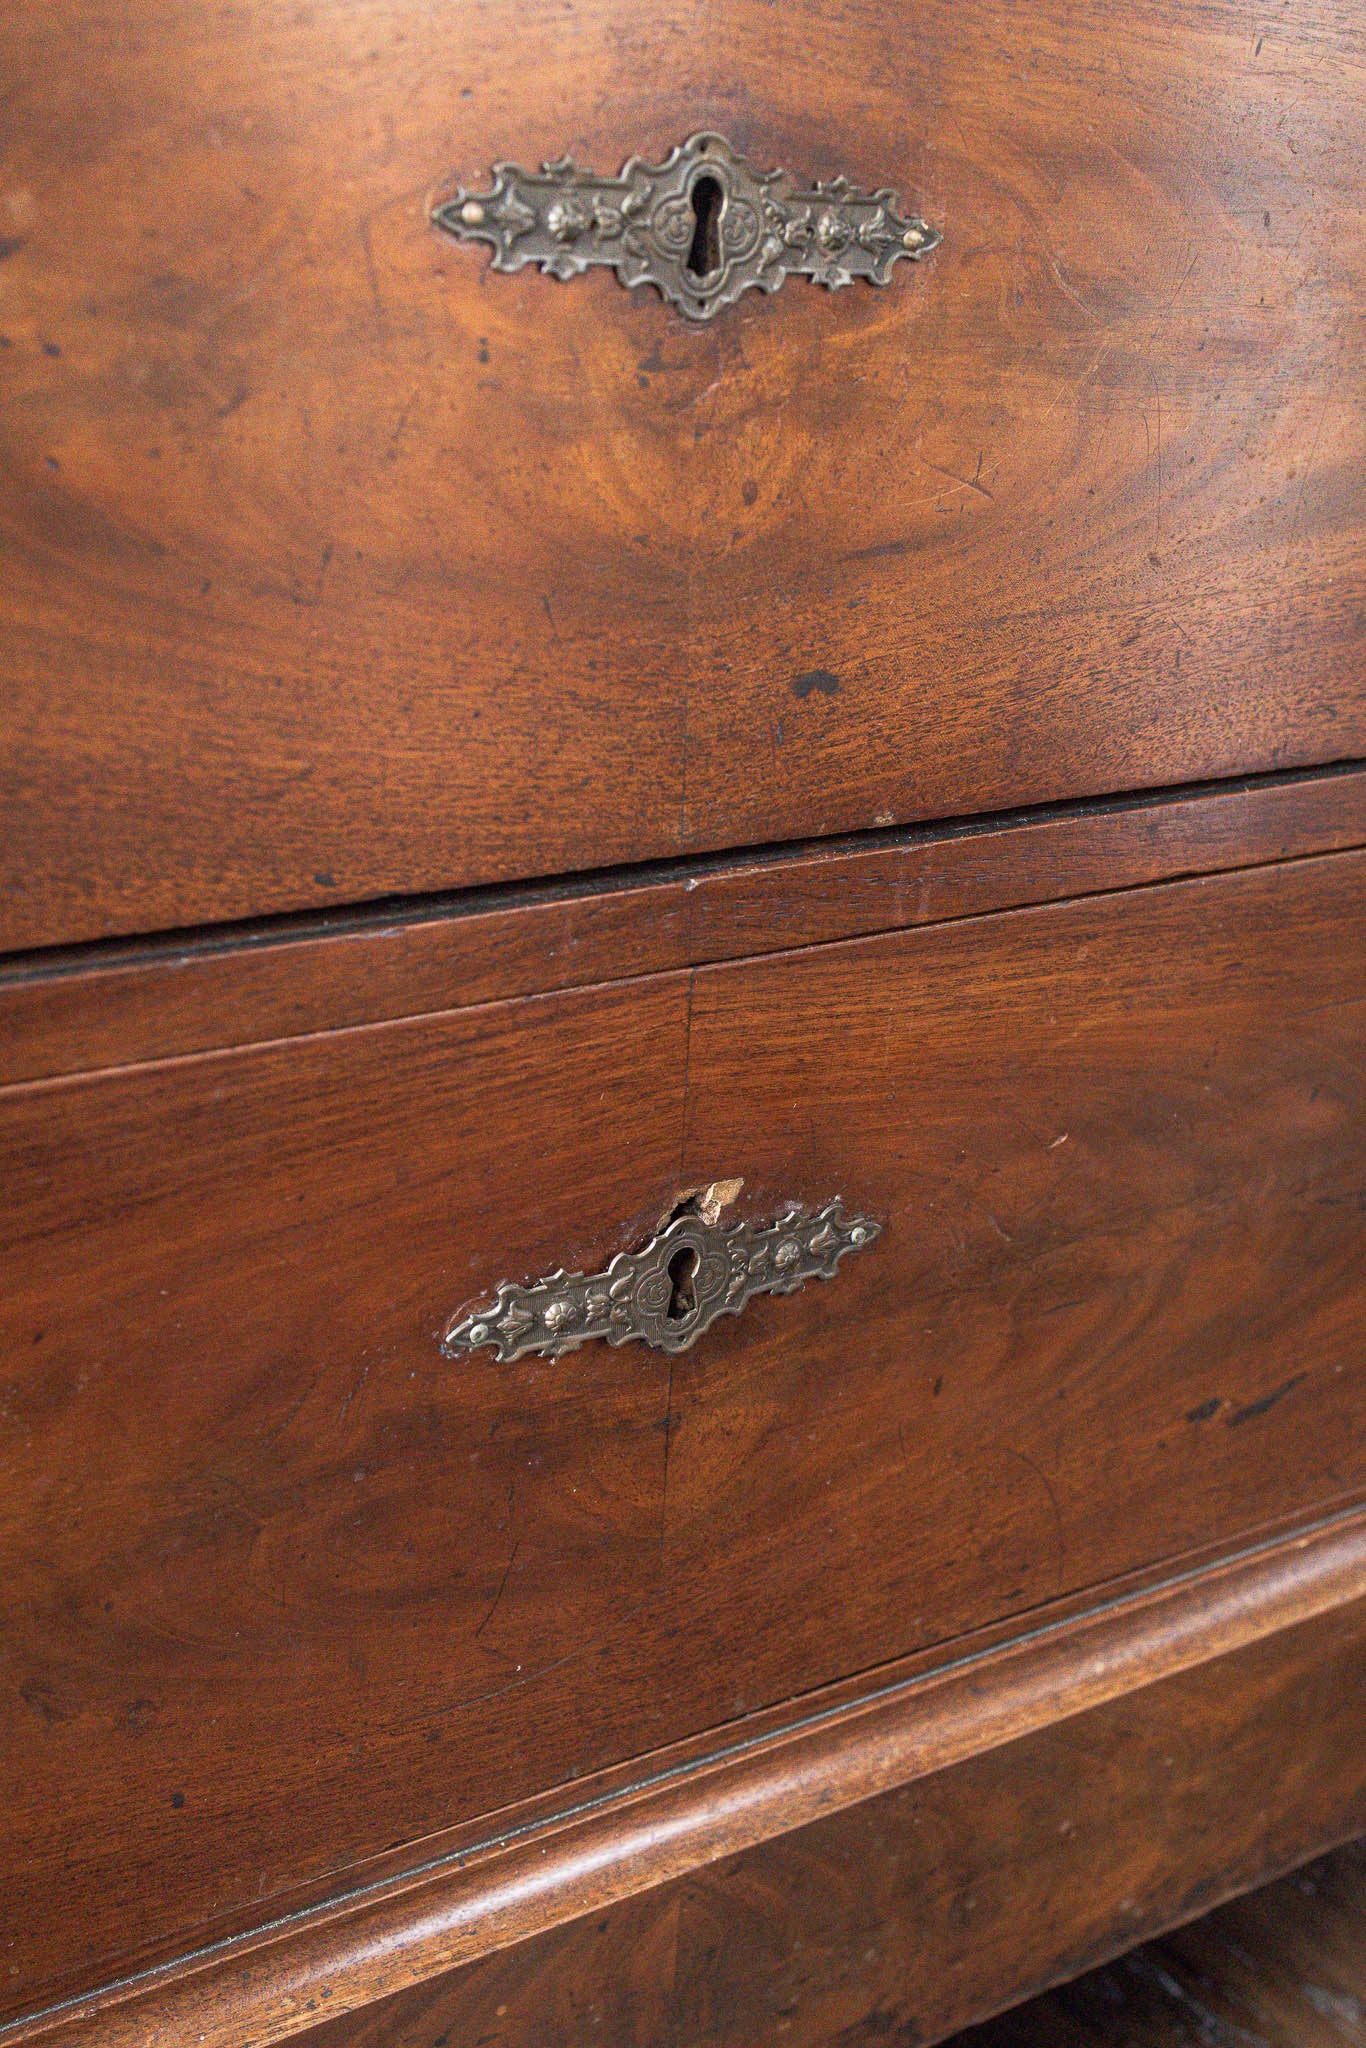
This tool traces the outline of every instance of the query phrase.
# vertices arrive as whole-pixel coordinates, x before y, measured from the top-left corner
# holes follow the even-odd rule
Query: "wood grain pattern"
[[[1366,41],[1357,10],[1329,0],[1261,16],[1241,0],[999,0],[989,10],[948,1],[814,0],[797,15],[744,0],[517,0],[495,9],[407,0],[193,9],[171,0],[55,0],[0,20],[7,135],[0,213],[0,532],[4,569],[0,948],[30,947],[1366,755],[1361,304],[1366,297]],[[500,278],[430,229],[429,202],[445,180],[568,150],[604,169],[711,124],[762,163],[895,185],[947,235],[934,260],[883,292],[790,286],[699,331],[608,279]]]
[[[1366,1843],[1350,1844],[1091,1975],[956,2038],[952,2048],[1213,2048],[1360,2048],[1366,2041]]]
[[[13,1911],[5,1960],[21,2002],[319,1886],[388,1848],[981,1627],[1366,1492],[1360,1241],[1366,855],[1349,854],[607,987],[8,1091],[0,1099],[5,1188],[3,1550]],[[680,1359],[593,1347],[561,1363],[443,1362],[434,1339],[446,1315],[506,1276],[599,1259],[641,1234],[687,1185],[743,1171],[748,1205],[838,1193],[886,1218],[885,1240],[831,1285],[756,1304]]]
[[[176,944],[89,947],[35,957],[0,970],[0,1083],[316,1032],[972,916],[1017,906],[1353,848],[1366,842],[1366,770],[1334,771],[966,825],[921,828],[789,854],[704,864],[630,885],[574,884],[494,902],[481,895],[400,913],[355,913],[322,930],[263,928],[222,940],[203,933]]]
[[[738,2048],[779,2041],[798,2048],[932,2042],[983,2012],[1116,1951],[1366,1824],[1366,1764],[1358,1703],[1366,1669],[1362,1605],[1348,1606],[1014,1740],[421,1985],[302,2033],[299,2048],[580,2048],[586,2037],[616,2048]],[[211,2045],[232,2008],[210,1994],[176,2024],[145,2004],[137,2048],[180,2048],[207,2022]],[[70,2039],[110,2048],[110,2008],[45,2047],[66,2048]],[[345,1986],[318,1979],[315,2010],[325,2013]]]

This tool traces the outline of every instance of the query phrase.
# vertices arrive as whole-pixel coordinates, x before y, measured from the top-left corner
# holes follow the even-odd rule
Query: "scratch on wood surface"
[[[1023,1464],[1039,1482],[1045,1491],[1053,1517],[1056,1549],[1056,1575],[1057,1591],[1061,1592],[1065,1586],[1065,1557],[1066,1553],[1064,1523],[1055,1486],[1041,1466],[1032,1457],[1013,1447],[1006,1447],[1005,1454]]]
[[[958,475],[954,471],[934,462],[926,457],[922,457],[926,467],[947,478],[963,489],[972,491],[989,500],[994,500],[994,494],[980,479],[983,462],[983,453],[979,450],[975,473],[971,478]]]
[[[368,1360],[362,1366],[360,1373],[353,1381],[344,1398],[338,1416],[338,1427],[345,1423],[354,1400],[367,1381],[371,1365]]]
[[[1040,246],[1052,275],[1062,291],[1086,316],[1094,325],[1103,325],[1102,315],[1088,304],[1069,283],[1063,274],[1057,258],[1039,236]]]
[[[381,336],[387,340],[388,336],[387,313],[383,298],[377,264],[374,254],[369,217],[362,217],[358,223],[358,234],[362,249],[369,288],[373,306]]]
[[[474,1631],[474,1639],[478,1640],[493,1619],[503,1599],[521,1544],[521,1538],[519,1535],[514,1541],[509,1557],[490,1607]]]
[[[319,1375],[316,1371],[310,1378],[307,1386],[290,1408],[284,1419],[278,1424],[264,1433],[263,1440],[266,1444],[273,1444],[287,1431],[311,1395],[318,1382]]]

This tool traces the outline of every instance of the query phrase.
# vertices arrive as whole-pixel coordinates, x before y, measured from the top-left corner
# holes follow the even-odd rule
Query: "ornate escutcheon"
[[[555,278],[568,279],[594,266],[611,266],[624,286],[653,285],[690,320],[706,321],[750,288],[776,292],[789,275],[805,275],[833,289],[858,277],[885,286],[898,258],[921,259],[939,245],[942,235],[917,216],[901,214],[896,194],[888,187],[866,194],[842,178],[800,186],[783,169],[759,173],[718,134],[696,134],[656,166],[632,156],[616,178],[579,170],[567,157],[530,173],[507,161],[495,164],[491,189],[482,193],[461,189],[434,210],[434,225],[459,238],[492,244],[492,269],[512,272],[533,261]]]
[[[701,1214],[679,1215],[638,1251],[615,1256],[604,1272],[592,1275],[557,1273],[529,1286],[503,1281],[491,1303],[461,1314],[446,1330],[441,1347],[448,1357],[490,1346],[504,1363],[532,1352],[553,1358],[597,1338],[616,1346],[636,1340],[670,1353],[686,1350],[722,1313],[738,1314],[755,1295],[793,1293],[809,1280],[832,1278],[842,1256],[871,1244],[881,1234],[881,1224],[866,1217],[846,1215],[838,1197],[814,1212],[793,1203],[770,1224],[738,1222],[723,1226]]]

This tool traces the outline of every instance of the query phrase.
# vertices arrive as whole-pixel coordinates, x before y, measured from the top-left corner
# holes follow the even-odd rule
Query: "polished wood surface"
[[[1243,0],[803,0],[486,0],[44,0],[0,15],[0,2048],[835,2048],[936,2042],[1366,1827],[1366,1313],[1362,1172],[1366,1103],[1366,26],[1342,0],[1250,13]],[[755,295],[704,329],[607,278],[506,277],[432,229],[432,204],[500,159],[652,157],[712,126],[763,167],[893,186],[944,242],[885,289]],[[757,1300],[679,1356],[594,1344],[557,1361],[443,1357],[442,1328],[505,1280],[602,1265],[722,1179],[742,1220],[840,1196],[884,1229],[830,1284]],[[1253,2015],[1245,1993],[1198,2008],[1207,2033]],[[1200,1974],[1193,1934],[1166,1950],[1179,1987]]]
[[[737,0],[512,0],[498,8],[393,0],[190,9],[168,0],[52,0],[0,18],[7,165],[0,197],[0,520],[3,689],[0,948],[48,945],[1366,755],[1363,655],[1366,42],[1358,10],[1327,0],[1256,16],[1237,0],[997,0],[993,7],[813,0],[794,12]],[[567,149],[601,170],[717,126],[761,165],[893,185],[945,232],[942,250],[883,291],[789,285],[698,330],[608,278],[499,277],[429,226],[432,197],[505,155],[529,163]]]
[[[651,871],[629,883],[564,883],[542,891],[492,892],[387,912],[339,914],[319,929],[294,920],[173,940],[56,950],[0,966],[0,1082],[29,1079],[364,1024],[960,918],[1018,906],[1349,849],[1366,843],[1366,770],[1348,767],[1163,797],[1063,807],[1018,817],[870,835],[786,854],[689,863],[663,876]]]
[[[932,2044],[991,2009],[1116,1953],[1366,1824],[1366,1762],[1359,1702],[1366,1679],[1362,1608],[1347,1609],[1040,1731],[434,1981],[302,2034],[299,2048],[581,2048],[585,2040],[666,2048],[873,2048],[881,2042]],[[1220,2037],[1201,2048],[1236,2048]],[[166,2048],[152,2032],[142,2048]]]
[[[1058,1990],[956,2038],[952,2048],[1362,2048],[1366,2041],[1366,1842],[1348,1845],[1188,1926]]]
[[[1232,1665],[1258,1640],[1293,1642],[1299,1625],[1353,1607],[1366,1591],[1366,1516],[1360,1511],[1158,1584],[1044,1616],[1027,1632],[989,1631],[956,1647],[805,1698],[702,1741],[681,1745],[502,1812],[478,1829],[455,1830],[375,1861],[340,1894],[286,1911],[279,1900],[269,1920],[236,1936],[208,1928],[199,1946],[154,1968],[40,2012],[3,2038],[55,2046],[75,2037],[93,2048],[146,2048],[147,2042],[235,2048],[245,2030],[257,2046],[305,2030],[321,2005],[338,2015],[590,1912],[607,1912],[640,1893],[839,1811],[1209,1662]]]
[[[330,1884],[381,1851],[981,1627],[1359,1497],[1366,1489],[1360,1193],[1366,855],[1347,853],[582,991],[5,1090],[0,1098],[5,1187],[5,1635],[15,1674],[3,1707],[10,1790],[13,2007]],[[885,1238],[828,1285],[757,1303],[681,1358],[594,1346],[557,1363],[444,1362],[435,1341],[445,1317],[501,1280],[599,1260],[640,1236],[688,1187],[740,1171],[748,1211],[837,1192],[886,1220]]]

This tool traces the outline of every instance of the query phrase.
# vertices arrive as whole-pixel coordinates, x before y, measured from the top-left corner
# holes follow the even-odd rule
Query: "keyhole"
[[[704,174],[696,179],[691,188],[689,197],[695,220],[694,232],[684,267],[697,278],[707,277],[720,268],[721,260],[719,225],[724,196],[721,185],[715,177]]]
[[[696,1308],[696,1298],[693,1284],[699,1261],[695,1250],[686,1246],[680,1248],[669,1261],[667,1269],[671,1285],[671,1293],[667,1314],[668,1319],[676,1322],[685,1320]]]

